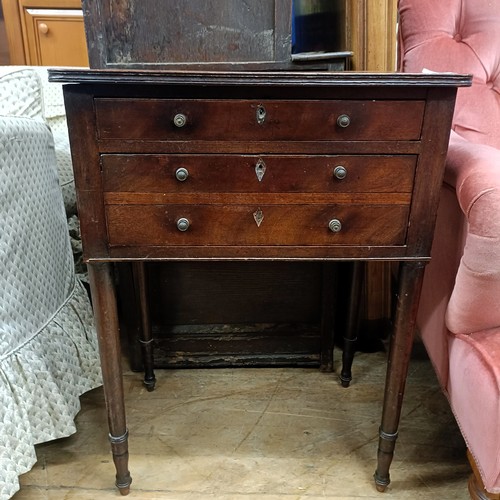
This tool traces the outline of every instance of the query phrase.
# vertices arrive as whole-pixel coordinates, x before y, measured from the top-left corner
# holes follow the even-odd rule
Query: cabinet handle
[[[350,124],[351,120],[348,114],[341,114],[337,119],[337,125],[342,128],[347,128]]]
[[[39,33],[45,35],[49,32],[49,28],[47,24],[45,23],[39,23],[38,26]]]
[[[342,226],[341,222],[337,219],[333,219],[329,222],[328,226],[331,231],[335,233],[340,232],[342,228]]]
[[[186,218],[179,218],[176,223],[178,230],[182,232],[187,231],[190,225],[190,223],[188,219]]]
[[[333,173],[335,178],[339,180],[341,180],[345,179],[347,175],[347,171],[345,167],[341,165],[335,167]]]
[[[187,116],[181,113],[179,113],[175,115],[173,119],[173,122],[176,127],[181,128],[185,126],[187,122]]]
[[[182,167],[176,170],[175,175],[176,179],[181,182],[185,181],[188,178],[189,174],[188,170],[186,168]]]

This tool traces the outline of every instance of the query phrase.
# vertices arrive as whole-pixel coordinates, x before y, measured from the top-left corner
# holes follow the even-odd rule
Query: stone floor
[[[354,383],[346,390],[338,384],[336,376],[308,368],[264,368],[165,370],[157,372],[157,389],[150,394],[142,388],[139,374],[126,371],[124,378],[130,436],[130,468],[133,478],[130,499],[228,500],[321,499],[468,499],[467,481],[470,471],[466,458],[465,446],[427,358],[418,349],[412,359],[399,437],[391,473],[392,482],[385,493],[378,493],[373,484],[385,365],[385,353],[357,354],[354,367]],[[82,396],[82,409],[77,418],[78,431],[74,436],[37,446],[37,465],[21,478],[21,491],[15,495],[14,500],[108,499],[121,497],[114,487],[114,468],[108,451],[106,418],[102,388]]]

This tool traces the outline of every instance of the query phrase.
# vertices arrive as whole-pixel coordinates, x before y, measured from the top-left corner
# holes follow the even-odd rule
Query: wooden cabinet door
[[[25,20],[28,64],[50,66],[81,66],[88,67],[88,59],[82,11],[78,9],[58,9],[24,8],[24,16]]]

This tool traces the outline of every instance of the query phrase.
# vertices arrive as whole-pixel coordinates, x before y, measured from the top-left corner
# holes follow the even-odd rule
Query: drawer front
[[[101,158],[104,192],[182,193],[205,192],[339,192],[406,193],[411,192],[417,156],[291,156],[253,155],[249,156],[227,155],[103,155]]]
[[[204,141],[283,141],[390,140],[416,140],[420,138],[425,102],[413,100],[407,101],[359,100],[275,100],[263,101],[241,100],[117,99],[95,98],[98,137],[102,140],[120,139],[126,140],[175,141],[195,140]]]
[[[109,242],[110,246],[207,246],[216,245],[235,246],[258,245],[368,245],[372,246],[389,245],[402,245],[405,241],[409,205],[342,205],[333,205],[117,205],[107,205],[106,212]],[[185,220],[189,221],[189,226],[186,230]]]

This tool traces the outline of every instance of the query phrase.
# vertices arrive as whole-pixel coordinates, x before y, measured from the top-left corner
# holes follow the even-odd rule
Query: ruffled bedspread
[[[30,118],[0,116],[0,500],[9,499],[19,488],[18,476],[30,470],[36,461],[35,444],[67,436],[75,432],[74,418],[80,409],[79,395],[101,384],[100,364],[90,302],[85,289],[75,275],[66,217],[57,172],[52,134],[45,123]]]

